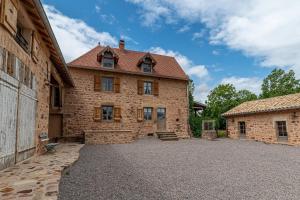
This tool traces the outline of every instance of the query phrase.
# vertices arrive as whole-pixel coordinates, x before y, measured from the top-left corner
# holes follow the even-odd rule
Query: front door
[[[281,140],[287,140],[288,138],[288,134],[287,130],[286,121],[277,121],[276,123],[277,127],[277,131],[278,139]]]
[[[160,131],[165,131],[166,129],[166,109],[164,108],[158,108],[157,111],[157,130]]]
[[[246,136],[246,123],[244,122],[239,122],[239,130],[240,138],[245,138]]]

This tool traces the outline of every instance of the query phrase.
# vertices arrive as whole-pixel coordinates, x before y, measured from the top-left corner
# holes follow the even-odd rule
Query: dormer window
[[[102,57],[102,67],[109,68],[114,68],[114,59],[113,55],[110,51],[106,51]]]
[[[102,50],[102,51],[97,54],[97,60],[101,65],[101,67],[110,69],[114,69],[118,62],[119,57],[118,56],[114,51],[113,49],[108,46],[103,49]]]
[[[152,71],[152,60],[149,58],[145,58],[143,63],[141,65],[142,71],[146,73],[151,73]]]
[[[145,73],[152,73],[153,71],[154,65],[155,67],[156,62],[150,53],[148,53],[142,57],[139,61],[138,63],[138,67],[140,67],[141,71]]]

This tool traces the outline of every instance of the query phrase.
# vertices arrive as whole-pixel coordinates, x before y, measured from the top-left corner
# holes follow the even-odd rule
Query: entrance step
[[[163,141],[177,141],[179,139],[175,133],[173,132],[158,132],[156,133],[159,139]]]

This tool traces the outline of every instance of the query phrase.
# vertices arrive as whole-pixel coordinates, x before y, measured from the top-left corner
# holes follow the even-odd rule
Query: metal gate
[[[0,70],[0,170],[13,165],[17,162],[19,162],[33,155],[35,151],[35,131],[36,109],[37,100],[36,99],[36,91],[26,86],[21,83],[16,79],[10,76],[4,72]]]

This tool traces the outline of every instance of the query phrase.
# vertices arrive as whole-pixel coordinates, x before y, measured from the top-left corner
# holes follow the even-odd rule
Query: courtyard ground
[[[56,151],[52,153],[48,153],[43,155],[37,156],[32,157],[16,165],[0,171],[0,200],[5,200],[57,200],[59,182],[64,169],[69,166],[77,160],[79,156],[79,151],[83,144],[69,143],[67,144],[60,144],[56,147]]]
[[[131,144],[113,145],[85,145],[81,150],[79,160],[65,172],[61,180],[59,188],[59,199],[66,200],[87,199],[91,200],[108,199],[134,199],[138,200],[145,199],[227,199],[290,199],[300,199],[300,148],[281,145],[274,145],[251,141],[220,139],[216,141],[207,141],[198,139],[184,140],[172,142],[162,142],[156,139],[142,139]]]

